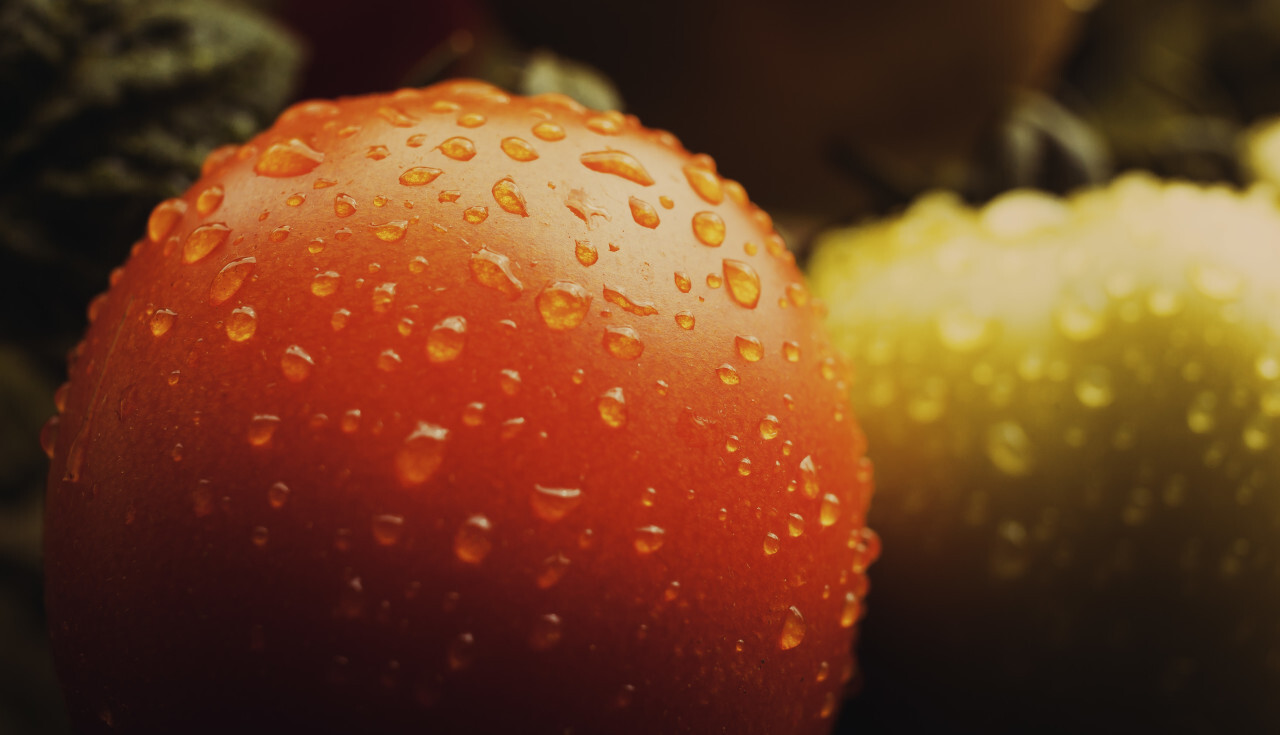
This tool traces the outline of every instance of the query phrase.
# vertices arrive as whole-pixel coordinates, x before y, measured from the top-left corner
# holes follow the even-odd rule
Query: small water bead
[[[520,375],[517,371],[510,369],[502,369],[499,375],[499,386],[504,395],[510,396],[514,396],[519,393],[522,383],[522,379]]]
[[[846,628],[851,628],[855,623],[860,615],[861,605],[859,598],[854,592],[848,591],[845,595],[840,620],[841,627]]]
[[[486,117],[480,113],[470,112],[459,116],[456,121],[459,126],[469,128],[477,128],[483,126],[486,121]]]
[[[309,377],[315,365],[313,358],[301,347],[295,344],[288,347],[281,359],[281,369],[284,376],[291,382],[300,382]]]
[[[740,381],[740,377],[735,368],[728,364],[724,364],[716,368],[716,373],[722,382],[727,385],[738,385]]]
[[[368,158],[374,160],[382,160],[388,157],[390,154],[388,147],[384,145],[376,145],[368,148],[365,155]]]
[[[265,177],[282,178],[297,176],[311,172],[324,160],[324,154],[312,148],[296,137],[286,142],[272,144],[259,156],[254,166],[254,172]]]
[[[820,508],[819,519],[821,527],[828,527],[835,524],[840,515],[840,502],[838,496],[827,492],[823,497]]]
[[[387,242],[396,242],[402,239],[405,235],[409,222],[405,220],[395,220],[384,223],[372,225],[373,232],[378,239]]]
[[[505,294],[510,299],[518,298],[523,290],[523,285],[513,273],[510,260],[506,256],[487,249],[482,248],[471,255],[469,266],[473,280],[484,286],[495,289]]]
[[[343,433],[352,434],[359,430],[362,417],[362,412],[358,409],[350,409],[344,413],[340,423],[340,427]]]
[[[504,211],[524,217],[529,216],[527,211],[525,198],[515,183],[509,176],[495,183],[492,189],[492,193],[495,200]]]
[[[574,385],[582,385],[585,380],[585,371],[579,367],[571,374],[570,379]]]
[[[402,485],[407,486],[421,485],[429,480],[438,469],[444,458],[445,445],[449,437],[448,429],[425,422],[419,422],[414,431],[407,437],[395,456],[395,470]],[[356,414],[357,423],[360,417]]]
[[[553,142],[561,140],[565,138],[566,134],[563,127],[555,123],[544,121],[533,126],[532,131],[535,137],[545,141]]]
[[[759,277],[755,270],[747,263],[726,258],[723,262],[723,273],[731,298],[739,305],[748,308],[756,308],[762,291]]]
[[[399,109],[389,106],[381,106],[376,111],[379,116],[395,127],[410,127],[418,122],[418,118],[412,116]]]
[[[817,469],[816,464],[811,455],[806,455],[799,464],[800,481],[805,495],[811,499],[816,499],[820,492],[820,488],[817,476]]]
[[[453,137],[446,140],[440,144],[439,148],[444,155],[454,160],[461,161],[470,161],[476,154],[476,149],[474,143],[470,139],[463,137]]]
[[[603,422],[609,427],[618,428],[625,424],[627,415],[627,409],[625,395],[621,387],[615,387],[607,390],[597,399],[597,410]]]
[[[791,304],[797,307],[803,307],[809,303],[809,294],[807,289],[802,283],[796,282],[788,283],[784,290],[786,295]]]
[[[256,266],[256,257],[249,256],[237,259],[228,263],[216,274],[211,283],[208,300],[210,305],[217,306],[227,302],[237,293],[244,283],[252,274]]]
[[[248,340],[255,334],[257,327],[257,313],[251,306],[241,306],[233,310],[227,319],[225,325],[225,331],[229,339],[235,342],[243,342]]]
[[[749,362],[756,362],[761,360],[764,355],[764,349],[763,345],[759,339],[753,336],[745,335],[739,335],[735,337],[735,346],[738,353],[741,357]]]
[[[331,328],[335,331],[339,331],[345,327],[351,315],[349,310],[343,308],[335,311],[330,318],[330,322]]]
[[[807,625],[801,613],[796,606],[790,606],[784,615],[781,633],[779,637],[779,646],[781,650],[790,650],[800,645],[804,638],[807,631]]]
[[[256,447],[263,447],[270,443],[280,423],[279,417],[271,414],[258,414],[251,417],[247,436],[249,444]]]
[[[547,285],[536,297],[536,304],[545,325],[554,330],[564,331],[578,326],[586,318],[591,302],[591,297],[584,288],[576,283],[567,281],[557,281]]]
[[[603,295],[606,301],[620,307],[627,312],[640,316],[647,316],[657,314],[657,309],[651,302],[634,300],[628,296],[622,287],[605,285],[603,289]]]
[[[432,327],[427,340],[427,353],[429,360],[433,363],[440,363],[452,361],[460,355],[465,344],[467,327],[465,318],[458,316],[451,316],[442,320]]]
[[[720,179],[714,171],[696,161],[692,161],[683,165],[683,171],[691,187],[702,199],[710,204],[717,205],[723,201],[724,193]]]
[[[558,583],[568,571],[570,560],[561,553],[557,553],[543,561],[535,579],[536,584],[539,589],[548,589]]]
[[[504,153],[514,160],[521,162],[527,162],[535,160],[539,157],[536,151],[529,143],[518,137],[509,137],[502,140],[500,146]]]
[[[664,545],[666,530],[656,525],[647,525],[637,529],[634,544],[636,551],[642,554],[648,554],[656,552]]]
[[[490,521],[483,515],[478,514],[470,517],[463,523],[455,535],[454,544],[454,551],[457,558],[461,561],[471,564],[480,564],[492,550],[492,541],[489,536],[492,528]]]
[[[337,181],[336,180],[321,178],[317,178],[313,183],[313,189],[316,190],[327,188],[337,185]]]
[[[595,246],[588,242],[584,241],[575,241],[575,258],[584,266],[590,266],[594,264],[598,261],[599,255]]]
[[[420,134],[415,134],[406,139],[405,144],[406,146],[415,148],[423,146],[427,140],[427,135],[419,133]]]
[[[630,155],[621,151],[611,150],[583,153],[579,159],[588,169],[596,172],[615,175],[637,184],[644,186],[652,185],[654,181],[650,175],[640,162]]]
[[[149,240],[154,243],[158,243],[165,238],[172,232],[187,210],[188,206],[186,201],[174,198],[163,201],[154,208],[150,214],[147,224],[147,232]]]
[[[696,213],[692,219],[692,228],[696,238],[704,245],[711,247],[718,247],[723,243],[726,235],[724,220],[714,212],[704,211]]]
[[[169,309],[159,309],[150,317],[149,324],[149,328],[154,337],[159,337],[167,333],[171,329],[177,313]]]
[[[624,119],[620,113],[616,111],[609,111],[602,114],[589,116],[585,122],[586,126],[594,132],[604,135],[618,135],[622,130]]]
[[[562,638],[562,619],[556,614],[546,614],[539,617],[535,622],[529,638],[530,647],[536,651],[547,651],[557,646]]]
[[[225,195],[225,189],[220,185],[213,185],[203,190],[198,196],[196,202],[196,209],[199,214],[206,216],[217,210],[222,203]]]
[[[738,463],[737,471],[739,475],[745,477],[751,475],[752,463],[749,458],[744,458]]]
[[[674,281],[677,288],[681,293],[690,293],[692,283],[688,274],[682,271],[676,271],[674,274]]]
[[[761,437],[766,440],[771,440],[777,437],[779,433],[779,421],[777,417],[772,415],[767,415],[759,422],[758,429]]]
[[[440,192],[437,198],[439,203],[454,203],[460,198],[461,192],[457,190],[446,190]]]
[[[274,243],[280,243],[287,239],[292,231],[291,227],[287,225],[283,225],[272,230],[268,236],[268,241]]]
[[[475,642],[472,633],[462,633],[453,638],[449,643],[447,656],[449,668],[453,671],[460,671],[470,666],[475,654],[474,649]]]
[[[444,172],[440,169],[431,167],[420,166],[410,168],[404,171],[399,177],[399,184],[406,186],[423,186],[429,184],[438,178]]]
[[[192,264],[202,260],[226,241],[231,229],[224,223],[209,223],[196,228],[188,235],[183,244],[183,263]]]
[[[627,326],[609,326],[604,329],[602,342],[607,351],[616,358],[627,360],[636,360],[643,354],[644,344],[636,330]]]
[[[675,314],[675,320],[678,326],[686,330],[692,330],[695,325],[695,318],[691,312],[687,311],[681,311]]]
[[[720,275],[714,273],[710,273],[706,277],[705,281],[708,287],[714,289],[720,288],[722,284],[722,279]]]
[[[335,215],[340,218],[348,217],[354,214],[357,210],[357,201],[351,196],[345,193],[341,193],[335,196],[333,206]]]
[[[306,197],[304,193],[299,192],[291,195],[286,199],[286,205],[290,207],[297,207],[305,203]]]
[[[835,712],[839,701],[835,692],[829,691],[824,694],[823,703],[819,711],[819,717],[822,719],[828,719],[832,717]]]
[[[310,241],[307,246],[308,252],[313,255],[323,252],[325,245],[325,241],[321,238],[317,237]]]
[[[386,313],[393,307],[396,291],[396,283],[390,282],[380,284],[374,288],[371,296],[372,308],[375,313]],[[356,285],[358,287],[363,279],[357,279]]]
[[[773,533],[767,533],[764,538],[763,546],[763,550],[766,556],[771,556],[777,553],[781,547],[781,542],[778,536]]]
[[[582,500],[582,491],[578,488],[553,488],[535,484],[530,497],[531,506],[537,516],[543,520],[551,522],[559,521],[580,504]]]
[[[649,204],[635,197],[630,197],[629,202],[630,210],[634,221],[641,226],[651,229],[656,228],[660,223],[660,219],[655,209]]]
[[[805,520],[799,513],[790,513],[787,518],[788,528],[788,534],[793,538],[803,535],[805,527]]]
[[[282,482],[276,482],[268,488],[267,495],[268,503],[270,507],[277,510],[283,508],[287,502],[290,494],[290,490],[287,485]]]
[[[402,366],[403,362],[399,354],[395,350],[387,349],[379,353],[376,363],[376,367],[383,372],[393,372]]]
[[[371,523],[372,534],[377,544],[381,546],[394,546],[400,541],[404,528],[404,519],[401,515],[385,514],[380,514],[373,517]]]

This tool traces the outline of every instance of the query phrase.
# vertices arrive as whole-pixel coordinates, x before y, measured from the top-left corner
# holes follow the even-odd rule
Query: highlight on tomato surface
[[[51,457],[45,543],[49,616],[57,662],[75,724],[85,732],[367,731],[824,733],[856,668],[850,652],[879,539],[864,524],[872,476],[848,401],[849,374],[824,334],[820,312],[769,217],[705,155],[689,155],[671,134],[642,128],[633,116],[588,110],[560,95],[521,98],[473,81],[297,105],[247,145],[216,150],[187,194],[158,204],[132,255],[97,301],[42,441]]]

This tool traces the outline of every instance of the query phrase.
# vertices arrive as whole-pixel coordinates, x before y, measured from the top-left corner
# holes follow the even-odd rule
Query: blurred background
[[[1136,168],[1199,181],[1241,181],[1237,142],[1256,121],[1280,112],[1280,0],[795,0],[786,4],[761,0],[656,0],[616,11],[588,2],[313,0],[0,0],[0,335],[0,662],[0,734],[65,733],[60,699],[44,639],[40,568],[40,518],[46,463],[37,438],[65,373],[65,357],[85,325],[84,308],[127,254],[154,203],[187,189],[211,148],[248,138],[294,100],[367,93],[462,76],[480,77],[519,93],[562,91],[593,107],[624,109],[649,126],[672,130],[691,151],[708,153],[770,213],[802,261],[810,242],[821,230],[898,210],[921,192],[943,186],[977,203],[1013,187],[1030,186],[1060,193]],[[890,732],[895,693],[876,690],[874,649],[854,685],[864,694],[844,709],[838,732]]]

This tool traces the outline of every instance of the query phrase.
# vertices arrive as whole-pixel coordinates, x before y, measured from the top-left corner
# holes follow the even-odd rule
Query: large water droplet
[[[657,551],[664,545],[666,532],[665,529],[655,525],[647,525],[637,529],[634,544],[637,551],[642,554],[649,554]]]
[[[492,549],[492,541],[489,536],[492,527],[490,521],[483,515],[478,514],[470,517],[463,523],[455,535],[454,544],[454,551],[457,558],[464,562],[472,564],[479,564],[485,559]]]
[[[255,173],[265,176],[279,178],[298,176],[312,171],[324,160],[324,154],[315,150],[299,139],[294,138],[284,143],[276,143],[268,147],[258,158],[254,167]]]
[[[226,241],[231,229],[223,223],[210,223],[196,228],[188,236],[183,245],[183,262],[189,264],[196,263],[207,256]]]
[[[720,180],[715,172],[696,162],[688,162],[683,167],[683,171],[691,187],[704,201],[717,206],[723,201],[724,193]]]
[[[147,231],[150,241],[158,243],[172,232],[187,210],[188,206],[184,200],[175,198],[163,201],[152,210],[147,223]]]
[[[386,313],[393,307],[396,291],[396,284],[392,282],[387,282],[375,287],[371,296],[372,308],[375,313]]]
[[[800,645],[804,638],[807,631],[807,625],[801,613],[796,606],[791,606],[784,615],[781,633],[779,639],[779,646],[781,650],[790,650]]]
[[[695,325],[695,317],[690,311],[681,311],[675,314],[675,320],[678,326],[686,330],[692,330]]]
[[[599,397],[597,403],[597,408],[602,421],[610,427],[617,428],[625,424],[627,413],[626,400],[622,387],[615,387],[608,390]]]
[[[154,336],[159,337],[167,333],[171,329],[177,313],[169,309],[158,309],[151,317],[149,321],[149,329]]]
[[[442,153],[446,156],[454,160],[463,161],[470,161],[476,154],[476,149],[474,143],[470,139],[463,137],[452,137],[441,143],[439,147]]]
[[[309,377],[315,364],[313,358],[302,348],[295,344],[287,348],[281,360],[281,369],[284,376],[291,382],[300,382]]]
[[[764,348],[762,343],[757,337],[746,335],[735,336],[735,346],[740,356],[744,359],[750,362],[756,362],[761,360],[764,355]]]
[[[635,197],[629,198],[629,205],[634,221],[643,227],[651,229],[656,228],[660,223],[660,219],[656,211],[653,206]]]
[[[579,325],[584,319],[590,307],[591,297],[584,288],[576,283],[565,281],[558,281],[549,284],[537,295],[536,304],[543,321],[549,328],[560,331],[571,329]]]
[[[621,151],[608,150],[604,151],[585,153],[580,156],[580,161],[589,169],[596,172],[615,175],[644,186],[650,186],[655,182],[639,161],[630,155]]]
[[[738,385],[740,381],[740,377],[735,368],[728,364],[724,364],[716,368],[716,373],[722,382],[727,385]]]
[[[314,295],[322,297],[331,295],[336,292],[340,282],[340,275],[332,270],[316,274],[311,283],[310,290]]]
[[[692,226],[695,236],[702,244],[712,247],[718,247],[723,243],[726,235],[724,220],[714,212],[704,211],[696,213],[692,219]]]
[[[534,148],[527,142],[520,138],[516,137],[508,137],[501,140],[501,150],[514,160],[522,162],[529,162],[537,159],[538,155]]]
[[[470,263],[470,269],[473,280],[480,284],[497,290],[505,294],[511,299],[518,298],[523,290],[523,285],[513,273],[510,260],[506,256],[487,249],[483,248],[471,254]]]
[[[449,435],[448,429],[425,422],[419,422],[415,430],[407,437],[395,455],[395,471],[402,485],[413,486],[425,483],[433,476],[443,461],[446,441]]]
[[[259,414],[252,417],[247,435],[250,445],[260,447],[268,445],[271,441],[280,423],[279,417],[271,414]]]
[[[638,358],[643,354],[644,345],[637,331],[633,328],[626,326],[609,326],[604,328],[603,344],[607,351],[616,358],[627,360],[633,360]]]
[[[723,270],[725,281],[732,299],[738,304],[747,308],[756,308],[761,294],[761,286],[758,274],[751,266],[744,262],[725,258],[723,262]]]
[[[202,215],[208,215],[215,211],[222,203],[225,195],[224,188],[220,185],[213,185],[202,191],[198,196],[196,202],[196,208],[198,213]]]
[[[340,218],[348,217],[354,214],[357,210],[357,203],[353,196],[345,193],[341,193],[335,196],[333,206],[335,215]]]
[[[594,245],[585,241],[575,241],[575,257],[583,266],[590,266],[596,263],[599,257],[598,251]]]
[[[535,485],[531,495],[531,506],[538,517],[544,520],[553,522],[558,521],[579,505],[582,499],[582,491],[577,488],[554,488]]]
[[[444,319],[432,327],[427,339],[427,354],[430,361],[434,363],[448,362],[457,358],[462,351],[465,343],[467,325],[465,319],[460,316],[452,316]]]
[[[779,430],[779,421],[776,416],[770,415],[766,415],[759,423],[758,429],[762,438],[766,440],[771,440],[777,437]]]
[[[431,183],[441,175],[443,171],[439,169],[431,167],[420,166],[407,169],[399,176],[399,183],[405,186],[422,186]]]
[[[257,327],[257,316],[255,310],[250,306],[242,306],[233,310],[225,322],[225,331],[229,339],[236,342],[245,342],[255,334]]]
[[[835,524],[839,518],[841,509],[839,499],[835,494],[827,493],[823,497],[820,507],[819,518],[819,522],[822,527],[828,527]]]
[[[256,257],[249,256],[234,260],[226,264],[215,276],[211,284],[209,292],[209,304],[215,306],[221,305],[233,297],[252,273],[256,265]]]
[[[504,211],[524,217],[528,216],[525,198],[515,183],[509,176],[495,183],[492,189],[492,193],[495,200]]]

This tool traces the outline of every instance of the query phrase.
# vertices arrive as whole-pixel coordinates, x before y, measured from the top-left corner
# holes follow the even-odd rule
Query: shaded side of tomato
[[[856,424],[845,406],[848,384],[790,256],[765,215],[704,156],[691,156],[670,136],[616,113],[596,113],[558,96],[518,98],[478,83],[457,82],[426,89],[296,106],[253,142],[210,158],[203,178],[184,197],[159,204],[132,258],[96,303],[48,438],[52,455],[46,548],[49,612],[57,657],[73,714],[81,728],[163,733],[236,727],[340,731],[615,732],[823,732],[854,669],[850,649],[876,541],[863,524],[871,482]]]

